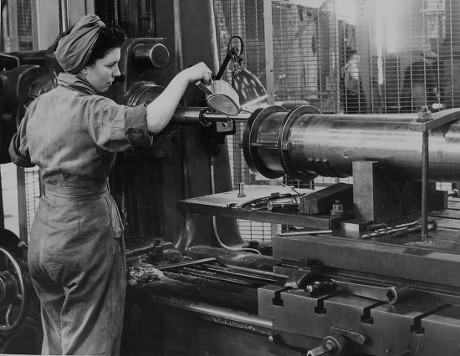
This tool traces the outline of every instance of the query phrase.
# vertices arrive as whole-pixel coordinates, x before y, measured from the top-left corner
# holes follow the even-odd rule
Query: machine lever
[[[342,292],[389,303],[394,304],[409,293],[409,287],[404,285],[394,286],[388,286],[382,287],[349,282],[337,281],[332,279],[325,281],[316,281],[312,284],[306,286],[306,291],[313,294],[318,293],[335,291]]]
[[[336,327],[331,327],[330,331],[336,334],[340,334],[347,337],[349,339],[361,345],[363,345],[366,341],[366,337],[362,334],[355,331]]]
[[[409,291],[409,287],[405,285],[393,286],[384,286],[386,287],[368,285],[356,283],[332,280],[322,282],[316,282],[306,288],[311,293],[323,290],[329,290],[334,289],[337,291],[372,299],[389,303],[394,304],[402,298],[407,295]]]
[[[311,268],[309,270],[299,269],[292,271],[284,285],[285,287],[292,288],[301,288],[304,284],[312,281],[315,277],[319,275],[322,269],[321,262],[314,260],[310,260],[305,262],[306,266]]]
[[[323,340],[322,345],[307,352],[307,356],[323,356],[321,355],[338,356],[343,355],[345,348],[347,344],[347,340],[346,337],[340,334],[331,334],[333,335],[326,336]]]
[[[311,281],[311,280],[319,274],[319,269],[317,268],[312,268],[310,271],[306,271],[301,269],[297,270],[294,270],[290,275],[284,285],[285,287],[294,288],[299,288],[307,282]]]

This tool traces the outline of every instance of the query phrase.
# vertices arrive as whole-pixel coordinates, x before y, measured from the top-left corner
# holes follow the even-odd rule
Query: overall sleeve
[[[87,108],[88,125],[90,133],[97,145],[103,149],[110,152],[120,152],[125,151],[133,147],[151,147],[153,142],[147,127],[147,111],[145,105],[139,105],[135,107],[131,107],[117,104],[109,98],[97,98],[90,103]]]
[[[9,150],[10,157],[12,162],[18,166],[23,167],[32,167],[36,165],[31,162],[28,146],[26,131],[29,113],[28,109],[17,131],[12,138],[10,143]]]

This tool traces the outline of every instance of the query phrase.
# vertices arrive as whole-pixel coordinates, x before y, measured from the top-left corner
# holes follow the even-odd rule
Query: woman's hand
[[[193,83],[197,81],[201,80],[205,83],[210,83],[212,78],[212,72],[205,63],[201,62],[183,70],[181,73],[185,75],[188,81],[188,83]]]
[[[149,132],[153,134],[160,132],[170,121],[179,102],[187,88],[188,85],[195,83],[200,80],[206,83],[211,82],[212,76],[212,72],[207,65],[201,62],[179,72],[172,80],[161,94],[147,106],[147,122]]]

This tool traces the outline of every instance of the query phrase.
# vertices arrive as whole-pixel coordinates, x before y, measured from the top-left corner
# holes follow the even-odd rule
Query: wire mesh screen
[[[261,80],[273,96],[273,103],[290,108],[305,104],[313,105],[324,113],[349,113],[396,113],[419,112],[422,106],[428,106],[431,111],[458,106],[460,98],[460,81],[455,79],[460,68],[459,48],[460,42],[460,2],[455,0],[382,0],[366,1],[344,0],[214,0],[218,42],[221,53],[221,59],[225,58],[228,39],[235,35],[242,36],[244,43],[243,64]],[[244,125],[238,125],[236,135],[228,140],[235,190],[241,182],[249,185],[258,184],[286,184],[300,188],[316,188],[339,182],[352,183],[352,178],[318,177],[312,182],[304,182],[285,178],[273,182],[251,172],[245,163],[241,151],[241,142]],[[273,228],[270,224],[253,222],[239,222],[242,233],[246,238],[266,239],[280,227]],[[450,190],[451,184],[437,185],[442,188]],[[226,74],[231,81],[230,69]]]
[[[460,3],[455,0],[383,0],[365,1],[343,0],[291,0],[277,1],[214,0],[218,40],[222,58],[226,56],[227,40],[233,35],[240,35],[245,41],[244,65],[267,85],[266,63],[273,63],[274,84],[273,89],[276,102],[300,104],[309,103],[319,108],[323,112],[369,113],[392,112],[418,112],[423,105],[429,105],[432,110],[460,105],[460,85],[455,79],[459,64],[460,26]],[[266,26],[270,27],[273,44],[273,53],[266,52],[264,32]],[[272,19],[266,19],[265,6],[270,6]]]
[[[24,231],[21,231],[21,239],[27,240],[41,193],[40,190],[39,169],[35,167],[33,168],[25,168],[23,171],[23,177],[20,181],[23,186],[19,188],[23,192],[24,202],[20,202],[20,215],[19,220],[20,225],[25,225]],[[32,35],[33,31],[32,12],[31,2],[27,0],[19,0],[17,3],[17,27],[18,45],[20,51],[30,51],[34,49],[33,39]],[[28,235],[22,237],[23,233]]]
[[[33,49],[32,26],[32,19],[31,2],[28,0],[19,0],[17,4],[18,8],[18,15],[17,19],[18,29],[19,50],[24,51]]]

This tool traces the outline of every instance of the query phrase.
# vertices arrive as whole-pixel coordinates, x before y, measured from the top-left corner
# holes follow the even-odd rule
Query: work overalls
[[[10,154],[13,162],[22,167],[38,165],[44,188],[30,233],[28,255],[28,265],[33,285],[40,300],[44,337],[42,354],[117,355],[120,348],[126,281],[126,273],[122,225],[118,210],[107,188],[107,178],[115,159],[116,152],[126,151],[134,146],[148,146],[152,143],[147,131],[146,112],[144,105],[133,108],[119,105],[107,98],[97,95],[87,81],[77,76],[61,73],[58,78],[58,87],[42,95],[30,105],[20,126],[10,145]]]

